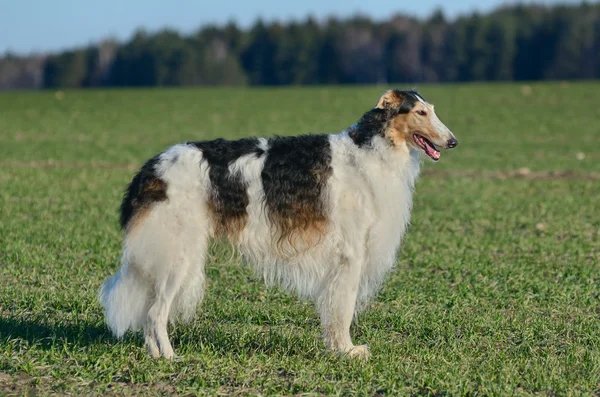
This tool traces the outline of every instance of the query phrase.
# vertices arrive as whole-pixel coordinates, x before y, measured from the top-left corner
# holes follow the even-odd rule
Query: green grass
[[[207,295],[195,321],[171,330],[175,350],[184,358],[173,362],[150,359],[138,334],[118,341],[107,332],[96,296],[101,282],[117,269],[120,241],[117,211],[123,189],[141,162],[175,142],[210,138],[339,131],[354,123],[363,112],[373,106],[385,87],[248,90],[229,89],[65,92],[60,100],[53,92],[0,94],[0,394],[166,394],[358,395],[576,395],[600,393],[600,178],[600,108],[599,83],[533,85],[531,95],[524,95],[520,85],[421,86],[421,93],[436,105],[437,112],[460,140],[459,148],[443,154],[439,164],[426,163],[424,174],[418,183],[411,226],[396,267],[377,299],[352,328],[354,342],[370,344],[373,358],[366,363],[337,358],[324,351],[314,307],[274,289],[268,290],[248,270],[232,261],[227,247],[213,246]],[[573,171],[571,177],[553,178],[550,171]],[[534,173],[521,177],[510,173],[525,166]]]

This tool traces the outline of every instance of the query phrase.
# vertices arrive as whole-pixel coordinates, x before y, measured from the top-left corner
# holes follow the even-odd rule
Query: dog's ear
[[[404,100],[403,96],[401,94],[398,90],[388,90],[381,96],[375,108],[384,109],[394,109],[394,108],[398,109],[402,104]]]

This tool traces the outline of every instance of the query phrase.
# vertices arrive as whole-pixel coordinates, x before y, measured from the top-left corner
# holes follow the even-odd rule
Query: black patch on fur
[[[400,114],[408,114],[418,100],[419,94],[414,91],[397,91],[404,99],[400,107],[392,107],[384,109],[375,108],[364,114],[358,122],[354,126],[350,128],[348,133],[350,137],[358,147],[370,146],[373,138],[377,136],[383,137],[389,121],[396,116]]]
[[[158,177],[155,169],[161,155],[157,155],[146,162],[138,173],[134,177],[126,189],[120,209],[120,222],[121,228],[125,229],[130,221],[136,213],[156,202],[167,200],[167,183]]]
[[[261,174],[265,197],[265,202],[269,217],[272,223],[278,227],[283,237],[287,237],[299,227],[310,227],[315,220],[321,221],[325,219],[327,209],[322,195],[327,182],[332,172],[331,162],[332,158],[330,142],[328,135],[303,135],[305,136],[276,137],[269,140],[269,148],[263,169]]]
[[[375,108],[364,114],[358,122],[358,123],[350,128],[348,134],[355,144],[360,147],[369,146],[371,143],[374,136],[384,136],[385,129],[387,124],[390,119],[389,112],[385,109]]]
[[[210,141],[192,142],[187,142],[202,151],[204,160],[208,162],[209,168],[209,176],[212,187],[211,191],[210,204],[216,216],[217,227],[218,231],[231,232],[231,221],[245,218],[247,214],[246,209],[249,203],[246,185],[239,174],[232,175],[229,170],[229,165],[240,157],[249,154],[255,154],[257,158],[265,152],[258,147],[259,141],[255,138],[246,138],[232,141],[220,139]]]
[[[410,111],[419,100],[418,98],[420,98],[424,100],[416,91],[400,91],[400,94],[403,95],[404,99],[399,111],[398,114],[405,114],[410,112]]]

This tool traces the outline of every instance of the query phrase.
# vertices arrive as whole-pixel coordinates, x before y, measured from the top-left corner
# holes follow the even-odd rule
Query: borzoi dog
[[[227,238],[268,284],[276,284],[314,302],[320,315],[325,346],[334,352],[367,359],[369,347],[354,345],[349,334],[353,318],[375,293],[396,260],[396,255],[409,221],[414,185],[418,175],[421,153],[436,161],[441,157],[438,147],[453,148],[458,144],[455,137],[436,115],[434,107],[413,91],[389,90],[380,98],[375,108],[364,114],[357,123],[339,134],[207,141],[178,144],[147,161],[126,190],[121,207],[121,226],[125,230],[121,269],[102,286],[100,296],[109,327],[115,335],[121,336],[128,330],[143,328],[145,342],[152,356],[175,357],[167,331],[168,321],[191,319],[204,293],[206,252],[211,239]]]

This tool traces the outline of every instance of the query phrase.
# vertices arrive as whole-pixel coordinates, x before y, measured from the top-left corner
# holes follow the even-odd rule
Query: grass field
[[[172,331],[173,346],[183,359],[172,362],[150,359],[138,334],[117,340],[109,335],[96,296],[101,282],[116,269],[121,245],[117,211],[123,189],[143,161],[175,142],[212,138],[341,131],[372,106],[386,87],[243,90],[235,89],[0,93],[0,394],[110,394],[167,395],[171,393],[289,395],[591,395],[600,393],[600,107],[600,83],[531,85],[485,85],[423,86],[420,90],[461,142],[453,152],[443,152],[439,164],[426,163],[416,191],[412,224],[395,269],[376,300],[351,330],[356,343],[369,343],[373,357],[366,363],[340,359],[325,352],[314,307],[274,289],[269,290],[245,268],[238,265],[224,246],[214,246],[208,269],[208,293],[195,321]]]

